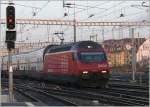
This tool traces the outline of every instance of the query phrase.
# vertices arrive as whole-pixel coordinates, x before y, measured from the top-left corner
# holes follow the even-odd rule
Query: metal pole
[[[13,101],[13,72],[11,64],[11,49],[8,49],[8,52],[9,56],[8,54],[9,67],[9,100],[11,104]],[[9,0],[7,1],[11,4],[13,1],[14,0]]]
[[[142,85],[142,73],[141,69],[142,65],[140,63],[138,70],[140,67],[139,78],[139,84]],[[140,35],[138,31],[138,35],[137,46],[141,45],[140,44],[140,40],[139,35]],[[139,57],[141,56],[136,56]],[[140,49],[140,48],[139,47],[139,49]]]
[[[74,42],[76,42],[76,25],[75,12],[75,0],[74,1]]]
[[[114,39],[114,27],[112,27],[112,39]]]
[[[13,101],[13,73],[11,63],[11,50],[8,50],[9,56],[8,54],[9,67],[9,100],[11,104]]]
[[[9,4],[13,3],[13,0],[8,0]]]
[[[74,18],[74,42],[76,42],[76,20]]]
[[[65,6],[65,0],[63,0],[63,9]]]
[[[104,42],[104,28],[102,28],[102,42]]]
[[[131,28],[130,30],[130,34],[132,38],[132,81],[135,81],[135,77],[136,67],[136,51],[135,46],[134,33],[134,28]]]
[[[150,72],[150,27],[149,29],[149,72]],[[149,12],[148,10],[149,15],[148,13],[149,17],[149,22],[150,20],[150,0],[149,1],[149,10],[148,8]],[[149,77],[150,77],[150,73],[149,73]]]
[[[115,50],[114,55],[114,63],[115,71],[117,71],[117,58],[116,60],[117,56],[117,44],[113,45],[115,46],[115,48],[114,52]]]
[[[96,42],[98,42],[97,38],[98,34],[94,35],[96,36]]]
[[[0,107],[2,102],[1,100],[2,92],[1,92],[2,91],[2,87],[1,87],[1,69],[0,69]],[[0,45],[1,45],[1,0],[0,0]],[[1,67],[0,68],[1,68]]]

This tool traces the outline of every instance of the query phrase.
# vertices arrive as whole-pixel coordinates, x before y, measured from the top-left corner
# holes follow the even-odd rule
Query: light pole
[[[76,42],[76,21],[74,17],[74,42]]]
[[[1,96],[3,96],[1,95],[2,94],[1,91],[3,90],[1,89],[1,69],[0,69],[0,107],[2,102],[1,100]],[[0,43],[1,43],[1,0],[0,0]],[[2,68],[0,67],[0,68]],[[1,44],[0,45],[1,45]]]
[[[135,45],[134,32],[134,28],[131,28],[130,31],[130,35],[132,38],[132,81],[135,82],[135,78],[136,68],[136,50]]]
[[[75,16],[76,18],[75,9],[75,0],[74,0],[74,4],[69,3],[65,3],[65,0],[63,0],[63,9],[65,7],[69,8],[73,8],[69,6],[74,5],[74,16],[73,23],[74,21],[73,25],[74,35],[74,42],[76,42],[76,21]],[[66,13],[65,16],[67,15]]]
[[[105,32],[103,27],[102,30],[102,42],[104,42],[105,37],[104,39],[104,34]]]
[[[10,101],[10,103],[13,103],[13,69],[12,69],[12,56],[11,56],[12,49],[11,48],[8,48],[8,43],[7,43],[7,48],[8,48],[8,62],[10,63],[8,64],[9,65],[9,69],[8,72],[9,72],[9,101]],[[9,3],[9,6],[14,5],[13,1],[12,0],[8,0]],[[9,30],[11,29],[11,30],[14,29],[13,27],[12,29],[7,27],[7,29],[9,29]],[[7,8],[6,8],[6,11],[7,11]],[[15,20],[15,17],[14,17],[14,20]],[[7,22],[7,24],[9,23]],[[8,17],[8,16],[5,16]],[[15,8],[14,8],[15,9]],[[15,12],[15,11],[14,11]],[[7,13],[7,12],[6,12]],[[15,13],[14,14],[15,14]],[[11,14],[12,15],[12,14]],[[15,16],[15,15],[14,15]]]
[[[150,70],[150,27],[149,29],[149,72]],[[148,11],[149,9],[148,14],[149,12],[148,16],[149,18],[148,19],[150,22],[150,0],[149,1],[149,7]],[[150,77],[150,74],[149,75]]]

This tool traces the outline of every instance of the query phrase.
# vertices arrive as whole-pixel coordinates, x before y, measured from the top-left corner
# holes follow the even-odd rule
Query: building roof
[[[123,38],[125,39],[120,39],[114,40],[116,39],[106,40],[104,41],[103,45],[106,51],[111,51],[111,48],[118,48],[123,49],[127,49],[127,46],[130,46],[131,48],[132,44],[132,38]],[[144,38],[134,38],[135,41],[134,44],[136,47],[136,52],[140,46],[146,39]]]

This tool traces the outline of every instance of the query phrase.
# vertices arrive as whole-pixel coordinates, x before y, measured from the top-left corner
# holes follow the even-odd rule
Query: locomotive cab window
[[[79,58],[80,61],[83,62],[102,62],[107,60],[106,57],[105,53],[100,52],[102,53],[96,52],[82,52],[78,54]]]

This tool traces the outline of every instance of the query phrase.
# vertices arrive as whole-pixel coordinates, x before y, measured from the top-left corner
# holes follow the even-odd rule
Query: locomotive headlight
[[[100,71],[103,73],[107,73],[107,71]]]
[[[88,74],[88,71],[83,71],[83,74]]]

